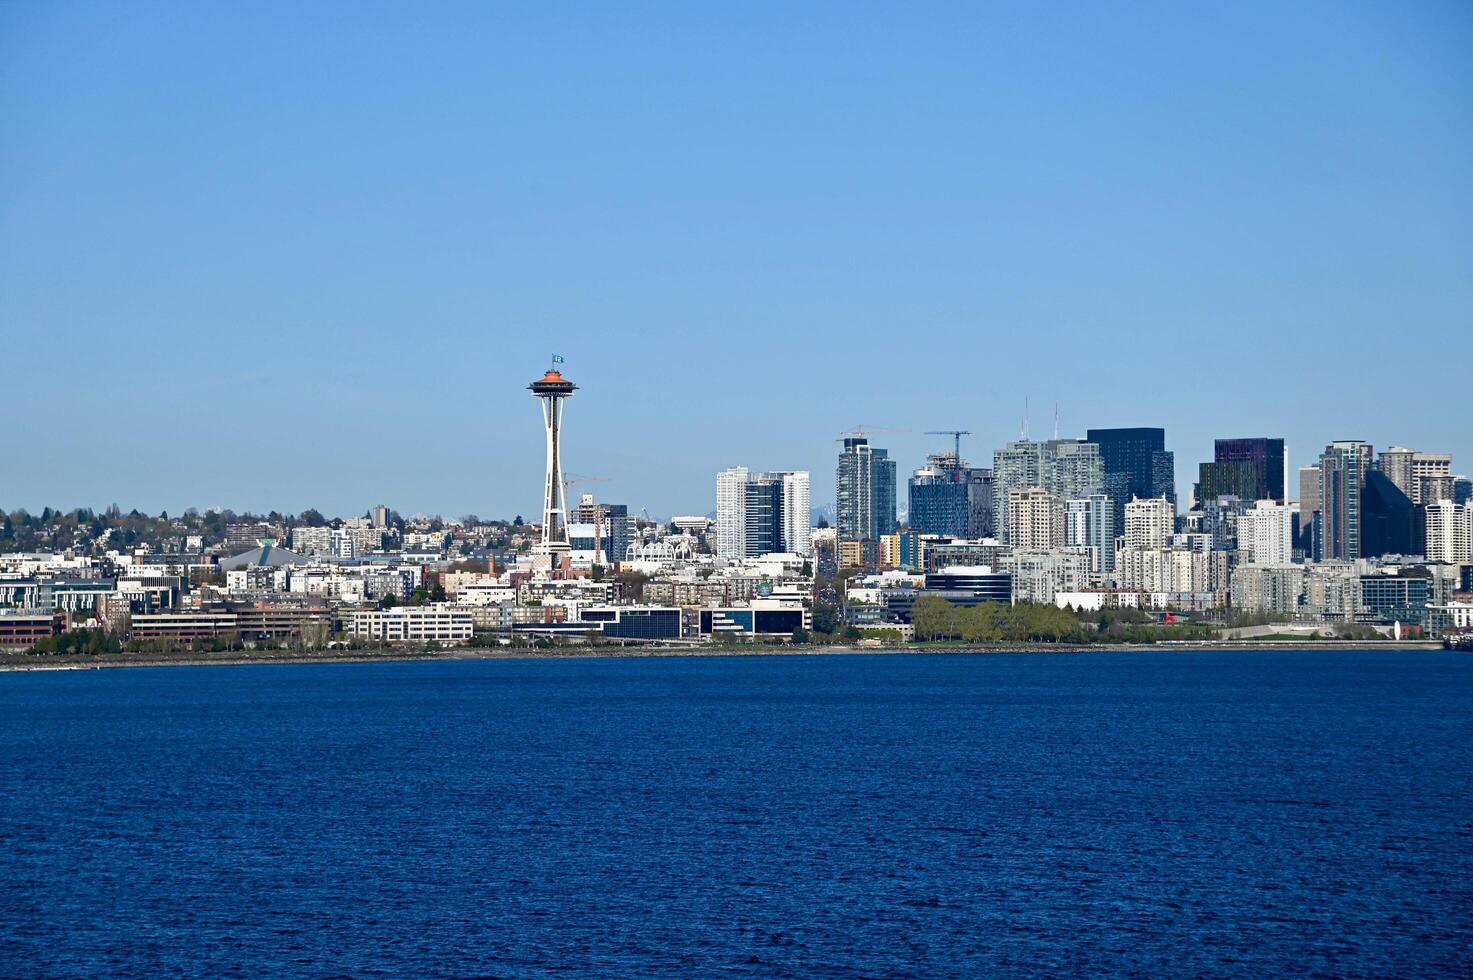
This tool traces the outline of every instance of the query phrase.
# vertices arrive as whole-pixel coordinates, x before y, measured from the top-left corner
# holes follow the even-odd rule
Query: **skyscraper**
[[[870,446],[865,437],[845,437],[836,472],[836,527],[838,539],[842,541],[878,541],[881,536],[896,533],[896,466],[886,450]]]
[[[1124,547],[1132,549],[1162,548],[1168,545],[1173,529],[1174,509],[1169,501],[1162,497],[1147,499],[1135,499],[1126,505],[1123,539]]]
[[[1010,490],[1007,511],[1012,547],[1016,550],[1045,550],[1062,546],[1065,540],[1064,504],[1058,497],[1037,486]]]
[[[1379,469],[1415,504],[1428,504],[1440,499],[1453,499],[1453,478],[1451,472],[1451,454],[1420,452],[1402,447],[1392,447],[1381,452],[1379,458]]]
[[[994,504],[993,471],[988,468],[973,467],[967,470],[968,498],[968,517],[967,538],[981,538],[992,537],[996,532]]]
[[[1321,543],[1319,539],[1319,522],[1321,507],[1319,494],[1320,476],[1320,468],[1317,464],[1299,468],[1299,546],[1309,560],[1317,561],[1321,559]]]
[[[1065,528],[1064,545],[1074,547],[1083,547],[1089,549],[1091,561],[1091,572],[1106,573],[1113,570],[1116,533],[1113,502],[1102,492],[1065,501]]]
[[[1374,451],[1371,445],[1358,440],[1342,440],[1328,445],[1320,459],[1319,497],[1320,501],[1320,553],[1324,560],[1352,560],[1362,557],[1362,499],[1366,472],[1371,469]]]
[[[1425,550],[1422,522],[1417,506],[1385,473],[1369,468],[1364,475],[1365,481],[1361,497],[1361,549],[1358,557],[1371,558],[1390,554],[1401,555],[1421,555]]]
[[[1213,462],[1200,464],[1197,503],[1225,495],[1234,495],[1248,502],[1267,499],[1282,502],[1286,499],[1284,439],[1279,438],[1215,439]]]
[[[805,471],[752,472],[745,467],[734,467],[717,473],[716,554],[727,558],[740,558],[780,552],[807,553],[811,546],[809,518],[809,474]]]
[[[994,506],[995,534],[1002,543],[1012,544],[1008,500],[1012,491],[1038,487],[1062,499],[1082,497],[1101,489],[1103,482],[1102,462],[1098,445],[1086,440],[1070,439],[1055,439],[1046,441],[1018,440],[995,452],[992,475]]]
[[[908,525],[917,532],[954,537],[967,537],[969,529],[969,472],[952,451],[929,456],[926,466],[914,471],[908,485]]]
[[[1297,515],[1294,506],[1275,502],[1265,498],[1257,501],[1252,508],[1239,515],[1236,525],[1236,538],[1240,561],[1245,564],[1262,565],[1286,565],[1293,561],[1293,525]]]
[[[740,558],[746,556],[746,486],[750,473],[747,468],[738,466],[718,472],[716,479],[716,554],[726,558]]]
[[[1115,503],[1118,527],[1123,525],[1124,505],[1133,499],[1165,498],[1175,506],[1176,498],[1173,453],[1165,449],[1163,428],[1137,427],[1136,428],[1087,429],[1087,441],[1098,445],[1103,469],[1103,488]]]
[[[783,471],[773,475],[780,477],[782,484],[782,510],[781,531],[783,551],[807,555],[811,550],[811,522],[810,475],[808,471]]]

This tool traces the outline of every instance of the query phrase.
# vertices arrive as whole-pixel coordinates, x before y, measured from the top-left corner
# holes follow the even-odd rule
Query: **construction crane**
[[[924,433],[930,435],[952,435],[954,439],[954,458],[955,464],[953,482],[960,482],[962,478],[962,471],[960,451],[960,438],[964,435],[970,435],[970,430],[931,430]]]
[[[564,474],[564,507],[568,507],[568,490],[571,485],[583,485],[607,482],[609,478],[600,476],[572,475]],[[594,554],[602,556],[602,529],[603,507],[595,505],[594,510]]]
[[[852,429],[841,432],[835,442],[841,442],[848,438],[867,438],[873,434],[907,433],[912,431],[908,428],[876,427],[869,427],[862,425],[857,425]]]

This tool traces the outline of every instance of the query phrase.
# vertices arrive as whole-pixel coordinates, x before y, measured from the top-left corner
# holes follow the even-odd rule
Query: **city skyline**
[[[1325,4],[1226,11],[958,9],[927,19],[817,7],[805,18],[665,10],[655,35],[636,33],[614,12],[495,11],[468,6],[440,19],[389,8],[351,18],[330,7],[243,12],[178,5],[101,10],[11,3],[0,9],[0,121],[8,135],[0,182],[0,315],[11,363],[52,374],[7,401],[7,449],[33,464],[8,468],[0,506],[350,510],[378,498],[424,513],[537,513],[539,432],[524,380],[555,348],[585,388],[568,417],[568,469],[608,478],[600,491],[658,513],[686,512],[708,498],[710,473],[741,462],[812,471],[814,502],[832,501],[831,439],[859,423],[915,430],[881,439],[904,473],[946,445],[926,430],[968,428],[962,452],[978,466],[1019,432],[1026,398],[1033,432],[1076,437],[1091,427],[1165,426],[1181,499],[1216,438],[1284,437],[1292,473],[1334,440],[1400,443],[1473,459],[1473,432],[1456,410],[1435,411],[1467,360],[1473,265],[1473,70],[1464,51],[1473,13],[1453,4],[1390,11]],[[1391,398],[1412,378],[1424,394]]]

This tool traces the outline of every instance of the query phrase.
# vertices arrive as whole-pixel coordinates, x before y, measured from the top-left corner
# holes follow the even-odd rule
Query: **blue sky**
[[[877,438],[907,470],[948,441],[924,430],[969,428],[963,451],[976,463],[1017,433],[1027,397],[1036,433],[1082,434],[1087,426],[1165,425],[1184,492],[1216,436],[1283,435],[1297,467],[1337,437],[1453,452],[1457,472],[1473,472],[1468,392],[1473,333],[1473,11],[1467,3],[786,5],[86,4],[14,1],[0,5],[0,312],[6,397],[0,508],[92,505],[360,512],[379,500],[406,512],[533,514],[541,493],[541,421],[526,386],[558,351],[578,385],[565,432],[568,471],[607,477],[599,495],[662,515],[712,509],[714,470],[729,465],[813,470],[815,503],[831,502],[837,433],[858,423],[913,430]]]

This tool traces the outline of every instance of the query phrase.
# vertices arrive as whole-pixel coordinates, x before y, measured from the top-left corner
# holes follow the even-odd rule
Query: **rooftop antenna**
[[[1059,405],[1057,400],[1055,404],[1054,423],[1054,428],[1053,437],[1056,442],[1059,438]]]
[[[1029,405],[1028,396],[1025,395],[1025,409],[1021,432],[1021,439],[1027,442],[1029,431]]]

